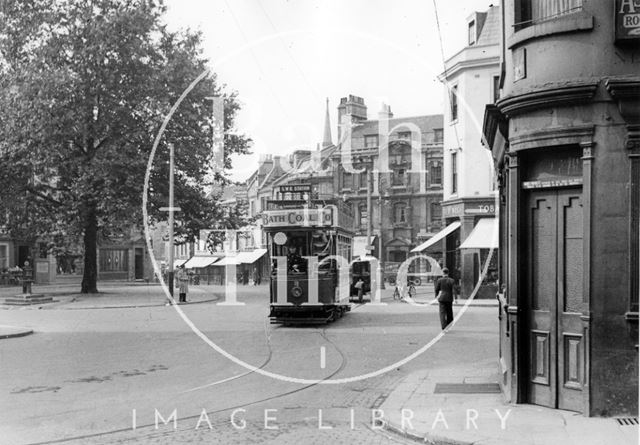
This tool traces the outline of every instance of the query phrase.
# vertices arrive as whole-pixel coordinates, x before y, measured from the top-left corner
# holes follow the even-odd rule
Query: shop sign
[[[565,178],[563,179],[543,180],[529,181],[525,181],[521,184],[523,189],[549,188],[582,185],[582,178]]]
[[[279,186],[279,189],[281,193],[310,193],[311,191],[311,185],[309,184],[295,184],[293,185],[285,185]]]
[[[635,41],[640,40],[640,0],[616,0],[615,5],[615,23],[616,41],[620,42],[627,41]]]
[[[298,200],[268,200],[267,203],[267,210],[274,210],[295,209],[299,209],[305,205],[306,201]]]
[[[303,226],[321,226],[332,225],[333,221],[333,213],[331,208],[323,209],[308,209],[282,210],[266,211],[263,215],[263,227]]]
[[[442,213],[444,218],[447,218],[461,216],[464,212],[464,208],[463,204],[456,204],[452,205],[446,205],[442,206]]]
[[[465,209],[465,214],[494,214],[495,212],[495,204],[481,204],[474,207],[470,207]]]

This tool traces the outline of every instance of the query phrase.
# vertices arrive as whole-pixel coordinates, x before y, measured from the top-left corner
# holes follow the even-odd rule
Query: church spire
[[[330,99],[326,98],[326,112],[324,126],[324,130],[322,146],[324,148],[333,145],[331,133],[330,121],[329,106],[329,100]]]

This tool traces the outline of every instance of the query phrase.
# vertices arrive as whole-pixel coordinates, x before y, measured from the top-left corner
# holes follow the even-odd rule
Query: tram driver
[[[289,271],[300,273],[306,272],[307,266],[306,261],[300,254],[300,243],[296,243],[289,246],[288,248],[287,263]]]

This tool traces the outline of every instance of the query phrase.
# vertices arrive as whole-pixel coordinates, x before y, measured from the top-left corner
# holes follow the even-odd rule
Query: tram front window
[[[308,268],[307,261],[304,257],[309,255],[309,238],[308,233],[302,232],[294,232],[288,234],[286,243],[279,245],[275,243],[272,244],[274,256],[285,256],[287,259],[287,271],[294,273],[306,273]],[[274,261],[273,267],[275,272],[276,265]]]
[[[299,246],[289,246],[288,250],[289,250],[287,257],[287,263],[289,271],[295,272],[306,272],[307,268],[307,260],[302,257],[299,252]]]

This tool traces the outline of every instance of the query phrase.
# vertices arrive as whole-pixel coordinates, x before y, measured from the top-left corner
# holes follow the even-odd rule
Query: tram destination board
[[[291,184],[289,185],[283,185],[279,186],[279,191],[282,193],[310,193],[311,191],[311,185],[309,184]]]

